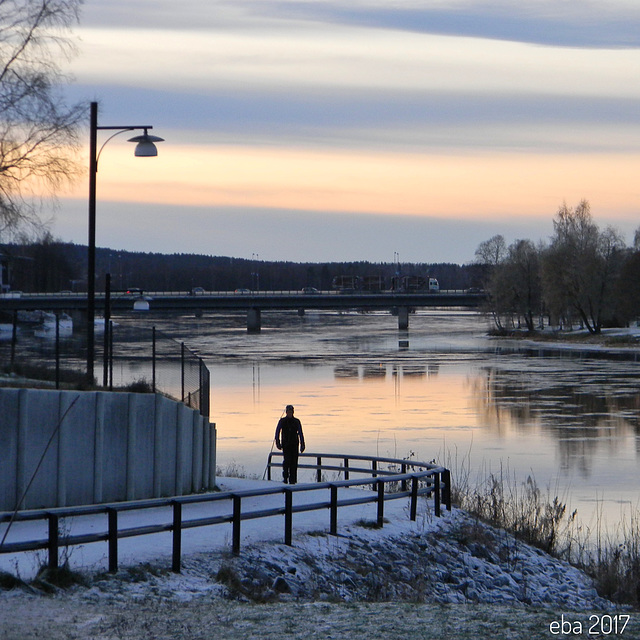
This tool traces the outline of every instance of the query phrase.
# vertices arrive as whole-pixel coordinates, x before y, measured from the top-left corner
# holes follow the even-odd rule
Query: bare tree
[[[614,287],[624,248],[624,243],[618,232],[609,227],[602,233],[592,219],[588,202],[584,200],[573,210],[565,204],[559,209],[554,222],[555,233],[549,248],[544,254],[543,265],[543,278],[546,301],[549,309],[558,317],[568,317],[577,316],[591,333],[599,333],[608,314],[613,315],[615,306],[613,298]]]
[[[535,331],[535,317],[541,314],[541,285],[539,251],[530,240],[518,240],[509,246],[509,256],[502,266],[508,285],[511,309],[519,318],[523,318],[528,331]]]
[[[508,251],[505,239],[502,235],[498,234],[487,240],[482,242],[475,251],[476,262],[486,265],[495,266],[501,263],[506,258]]]
[[[66,106],[62,97],[61,84],[66,80],[58,61],[67,59],[74,51],[67,33],[77,20],[79,8],[83,0],[0,0],[0,231],[38,223],[37,209],[32,198],[45,185],[52,192],[78,171],[73,158],[73,150],[77,143],[77,129],[85,110],[81,105]]]
[[[520,326],[523,319],[527,331],[535,331],[535,319],[541,312],[540,250],[529,240],[517,240],[507,248],[499,263],[493,266],[486,288],[489,294],[488,307],[492,314],[497,330],[504,330],[510,327]]]

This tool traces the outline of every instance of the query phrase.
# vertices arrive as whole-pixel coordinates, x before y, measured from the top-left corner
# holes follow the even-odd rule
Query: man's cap
[[[290,404],[286,406],[285,411],[289,411],[289,410],[293,411],[294,409],[293,405]]]

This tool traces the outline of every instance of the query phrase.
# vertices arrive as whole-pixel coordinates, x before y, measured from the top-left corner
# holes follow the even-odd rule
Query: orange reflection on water
[[[338,367],[299,367],[299,376],[289,368],[290,378],[283,380],[281,368],[256,365],[250,373],[244,368],[225,367],[220,380],[214,380],[212,419],[218,423],[218,458],[223,466],[232,460],[247,467],[266,462],[277,422],[286,404],[294,404],[296,416],[302,421],[308,451],[377,455],[402,458],[414,452],[416,459],[429,460],[442,455],[444,443],[453,436],[462,441],[471,441],[471,432],[476,425],[475,410],[470,404],[465,374],[454,370],[441,372],[437,366],[355,365]]]

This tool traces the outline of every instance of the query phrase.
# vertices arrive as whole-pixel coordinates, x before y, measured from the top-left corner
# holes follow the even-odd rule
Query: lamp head
[[[128,141],[137,143],[134,154],[137,157],[154,157],[158,155],[157,148],[155,143],[164,141],[164,139],[160,137],[148,134],[146,127],[144,130],[144,134],[129,139]]]

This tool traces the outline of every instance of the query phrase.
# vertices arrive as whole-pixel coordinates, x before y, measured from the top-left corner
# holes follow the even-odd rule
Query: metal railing
[[[201,357],[179,341],[151,327],[142,327],[134,324],[110,323],[103,335],[96,333],[96,372],[103,387],[109,389],[137,384],[140,390],[158,392],[198,410],[204,416],[210,416],[210,374]],[[59,316],[55,316],[55,322],[44,325],[22,325],[18,331],[17,313],[15,313],[11,331],[4,329],[0,345],[0,367],[4,370],[47,381],[56,389],[65,388],[86,382],[84,371],[86,364],[86,338],[83,333],[60,326]]]
[[[113,389],[115,385],[123,387],[131,383],[140,382],[154,393],[159,392],[181,402],[198,411],[204,416],[210,416],[210,373],[200,356],[181,342],[157,330],[155,326],[149,328],[117,324],[110,327],[105,340],[101,354],[103,362],[103,383],[106,388]]]
[[[245,520],[284,515],[284,544],[292,545],[293,514],[328,509],[330,513],[329,533],[337,536],[338,508],[369,503],[377,503],[376,523],[381,528],[384,523],[384,505],[387,500],[410,498],[409,517],[416,521],[419,496],[433,496],[435,516],[441,516],[441,505],[451,510],[451,476],[448,469],[436,465],[395,459],[320,453],[304,453],[303,457],[316,458],[317,465],[301,465],[302,468],[315,468],[318,474],[328,470],[365,474],[372,477],[292,485],[283,485],[228,492],[77,507],[49,509],[0,514],[0,523],[13,523],[29,521],[46,521],[48,525],[47,539],[6,542],[0,543],[0,554],[47,549],[48,553],[48,566],[54,569],[59,566],[59,548],[98,542],[108,542],[108,570],[115,573],[118,568],[118,540],[126,538],[172,531],[172,570],[179,573],[181,566],[182,534],[185,529],[228,523],[232,524],[232,552],[239,555],[241,536],[241,522]],[[119,527],[119,514],[146,509],[164,509],[169,517],[155,524],[123,528]],[[95,531],[97,527],[93,521],[87,533],[62,534],[60,527],[65,518],[74,518],[75,527],[80,518],[97,515],[107,516],[103,531]],[[189,519],[183,518],[183,507],[188,505],[222,503],[229,506],[223,512]],[[247,512],[241,508],[245,499],[281,494],[284,498],[284,504]],[[328,496],[320,501],[293,505],[293,494],[326,490]],[[373,492],[363,491],[361,496],[338,497],[338,489],[364,486],[374,487]],[[342,466],[322,465],[322,458],[332,460],[338,458],[349,463]],[[372,466],[362,468],[351,465],[355,461],[370,461]],[[271,459],[281,454],[275,453],[269,456],[268,467],[280,466]],[[394,468],[384,470],[379,463],[391,464]],[[398,472],[405,464],[406,472]]]

